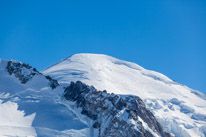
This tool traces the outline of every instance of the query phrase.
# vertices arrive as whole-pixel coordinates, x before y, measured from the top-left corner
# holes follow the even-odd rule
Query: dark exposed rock
[[[124,101],[121,97],[116,105],[116,108],[120,110],[121,110],[126,107],[127,103],[125,101],[125,99]]]
[[[36,68],[33,68],[28,64],[23,63],[14,61],[8,61],[7,65],[6,70],[11,76],[12,74],[21,81],[22,84],[24,84],[28,82],[30,80],[35,76],[38,75],[42,75],[41,73],[36,70]],[[60,85],[58,84],[60,83],[56,82],[58,81],[53,79],[49,76],[45,76],[46,78],[49,82],[49,84],[52,89],[53,89]]]
[[[146,129],[142,124],[140,117],[144,121],[153,132],[160,136],[165,137],[171,137],[171,135],[163,130],[161,125],[157,121],[154,116],[146,107],[143,101],[139,97],[135,96],[121,96],[107,93],[104,89],[104,92],[98,91],[93,87],[90,87],[83,83],[79,81],[75,82],[77,83],[72,82],[65,90],[64,97],[70,101],[75,102],[76,106],[77,107],[82,109],[82,114],[88,117],[93,120],[93,128],[99,129],[99,137],[108,136],[115,137],[119,136],[126,137],[153,137],[154,135],[150,130]]]
[[[100,123],[96,121],[93,125],[93,128],[98,128],[102,125]]]
[[[58,81],[53,79],[49,76],[45,76],[47,80],[48,79],[50,82],[50,86],[53,90],[54,89],[58,86],[59,86],[59,85]]]
[[[20,63],[21,62],[8,61],[6,69],[7,71],[10,75],[14,74],[16,78],[17,77],[21,82],[21,83],[25,84],[26,83],[36,75],[40,74],[35,68],[31,69],[33,68],[28,64]]]

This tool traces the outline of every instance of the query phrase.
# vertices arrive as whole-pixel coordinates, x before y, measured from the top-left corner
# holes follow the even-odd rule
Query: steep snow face
[[[188,136],[192,136],[201,137],[206,136],[206,96],[202,93],[189,88],[183,85],[177,83],[162,74],[153,71],[147,70],[138,65],[137,64],[121,60],[108,56],[104,55],[92,54],[77,54],[68,58],[45,70],[42,73],[46,75],[50,75],[52,78],[56,79],[61,83],[69,83],[72,81],[81,81],[89,85],[93,85],[99,90],[106,90],[110,93],[120,94],[127,95],[136,95],[143,99],[147,106],[154,114],[163,126],[164,129],[168,131],[173,133],[176,137]]]

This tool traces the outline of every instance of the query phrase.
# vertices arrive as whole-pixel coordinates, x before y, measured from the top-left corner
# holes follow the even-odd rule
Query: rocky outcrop
[[[36,68],[33,68],[28,64],[23,63],[14,61],[8,61],[7,65],[6,70],[11,76],[12,74],[21,81],[22,84],[25,84],[35,76],[38,75],[42,75],[41,73],[36,70]],[[49,82],[49,84],[52,89],[56,88],[59,84],[57,81],[57,80],[52,79],[50,76],[45,76],[45,77]]]
[[[11,75],[14,74],[16,78],[18,78],[21,82],[21,83],[25,84],[26,83],[36,75],[40,74],[39,73],[36,69],[31,67],[30,65],[18,62],[12,61],[8,61],[7,67],[6,68],[7,72]]]
[[[170,137],[171,135],[163,130],[161,125],[155,118],[153,114],[148,110],[143,102],[139,97],[135,96],[123,96],[112,94],[107,93],[107,91],[97,91],[94,87],[90,87],[86,85],[79,81],[75,82],[77,83],[72,82],[65,90],[64,98],[69,101],[75,102],[77,108],[81,108],[81,113],[92,119],[93,123],[92,127],[98,130],[98,136],[101,137],[109,136],[114,137],[120,136],[125,137],[150,137],[157,136],[166,137]]]
[[[49,79],[50,84],[49,84],[52,89],[55,89],[58,85],[59,87],[59,84],[57,80],[53,79],[49,76],[45,76],[48,81]]]

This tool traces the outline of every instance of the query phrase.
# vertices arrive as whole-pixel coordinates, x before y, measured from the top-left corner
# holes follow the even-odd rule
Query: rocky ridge
[[[167,137],[171,137],[171,135],[163,130],[161,125],[157,121],[152,113],[148,110],[143,102],[139,97],[135,96],[122,96],[113,94],[109,94],[106,90],[102,91],[97,91],[94,87],[90,87],[83,83],[79,81],[75,82],[77,83],[72,82],[65,90],[64,97],[69,101],[75,102],[77,108],[82,108],[81,114],[85,115],[93,120],[93,128],[98,129],[98,136],[101,137],[108,136],[114,137],[119,136],[126,137],[151,137],[156,136]]]
[[[43,74],[37,71],[36,68],[34,68],[28,64],[23,63],[15,61],[8,61],[6,68],[6,70],[10,75],[14,74],[13,75],[20,80],[22,84],[25,84],[35,76],[38,75],[43,75]],[[58,80],[53,79],[49,76],[45,76],[46,79],[49,80],[49,84],[52,89],[56,88],[59,84],[57,81]]]

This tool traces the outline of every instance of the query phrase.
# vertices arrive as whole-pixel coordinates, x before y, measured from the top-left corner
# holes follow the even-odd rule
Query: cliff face
[[[115,137],[119,136],[130,137],[151,137],[155,136],[170,137],[171,135],[163,130],[161,126],[157,121],[152,113],[148,110],[143,102],[139,97],[135,96],[123,96],[112,94],[107,93],[107,91],[97,91],[94,87],[90,87],[83,83],[79,81],[75,82],[77,83],[72,82],[65,90],[64,98],[69,101],[75,102],[76,107],[81,109],[81,114],[82,114],[92,119],[93,123],[93,128],[98,130],[98,137],[109,136]]]

